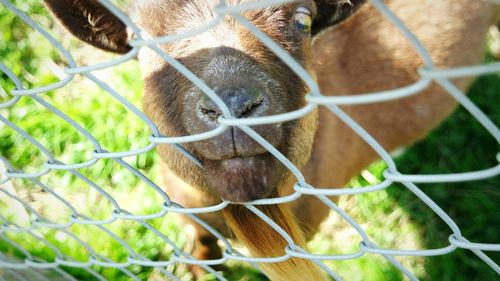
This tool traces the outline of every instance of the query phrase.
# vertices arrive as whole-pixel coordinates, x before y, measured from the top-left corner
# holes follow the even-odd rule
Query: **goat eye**
[[[309,32],[311,31],[312,21],[312,14],[310,10],[304,7],[298,7],[296,11],[294,17],[294,24],[296,28],[304,32]]]

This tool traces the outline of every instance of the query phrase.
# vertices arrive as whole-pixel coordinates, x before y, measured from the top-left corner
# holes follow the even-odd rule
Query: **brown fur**
[[[387,21],[371,5],[366,5],[354,16],[347,20],[338,28],[322,35],[315,40],[314,49],[317,77],[323,93],[334,95],[349,95],[395,88],[411,84],[419,79],[416,70],[422,65],[422,61],[412,46],[391,23]],[[436,66],[442,68],[480,64],[483,55],[486,32],[492,22],[493,12],[492,6],[482,1],[453,0],[447,1],[424,0],[419,2],[389,1],[388,5],[408,26],[417,36],[429,51]],[[409,145],[422,138],[455,108],[457,102],[436,84],[432,84],[429,88],[415,96],[394,101],[367,105],[343,106],[342,109],[372,135],[387,151],[392,151],[400,147]],[[309,183],[319,188],[343,187],[349,179],[378,158],[377,154],[356,134],[325,108],[321,108],[318,129],[311,159],[303,171]],[[302,208],[300,214],[316,228],[322,220],[320,214],[328,214],[328,209],[312,196],[304,196],[295,203],[297,208]],[[455,84],[464,90],[469,86],[471,78],[454,80]],[[427,13],[430,9],[435,16],[416,17]],[[328,157],[325,156],[324,146],[327,142],[329,147]],[[325,62],[324,57],[332,58]]]
[[[316,77],[323,95],[350,95],[389,89],[408,85],[418,80],[417,69],[423,62],[412,46],[399,31],[370,5],[365,5],[355,13],[362,1],[324,0],[315,2],[319,12],[313,27],[314,40],[290,30],[289,19],[297,4],[248,12],[244,15],[288,51]],[[292,193],[295,180],[275,159],[265,154],[254,157],[259,165],[226,169],[220,163],[229,152],[222,144],[231,144],[236,151],[235,136],[254,153],[263,151],[250,139],[235,128],[230,133],[196,144],[184,146],[205,163],[205,170],[200,169],[169,146],[160,146],[159,151],[165,164],[163,171],[168,193],[173,199],[187,207],[201,207],[216,204],[228,194],[244,200]],[[308,90],[304,83],[254,36],[228,16],[222,24],[209,32],[159,47],[180,61],[209,84],[228,80],[237,85],[245,82],[230,76],[215,80],[210,75],[219,71],[212,62],[219,58],[224,68],[236,69],[252,82],[268,79],[274,92],[268,97],[273,106],[267,114],[278,114],[305,106],[304,96]],[[306,116],[276,127],[258,126],[253,128],[274,145],[301,170],[309,183],[319,188],[342,187],[352,177],[378,157],[366,143],[325,107]],[[386,3],[408,26],[428,49],[437,67],[450,67],[480,63],[486,32],[496,13],[491,4],[475,0],[413,1],[391,0]],[[422,138],[455,108],[456,102],[439,87],[435,83],[418,95],[394,101],[367,105],[343,106],[343,110],[371,134],[388,150],[408,145]],[[203,132],[208,128],[192,116],[192,104],[196,99],[185,98],[186,93],[195,91],[191,83],[153,52],[143,47],[139,56],[145,82],[145,111],[165,135],[180,136]],[[201,26],[213,18],[211,10],[216,1],[180,0],[146,0],[131,7],[131,18],[152,37],[175,33]],[[267,257],[283,255],[286,242],[261,219],[241,206],[232,205],[223,211],[224,221],[220,213],[201,214],[202,218],[227,236],[233,232],[250,250],[253,256]],[[297,221],[310,223],[307,237],[312,234],[330,210],[313,196],[303,196],[289,205],[259,207],[262,211],[286,230],[300,247],[305,247],[303,231],[297,225]],[[323,276],[318,267],[305,260],[291,259],[285,262],[261,266],[272,280],[322,280]],[[213,236],[201,226],[194,224],[197,234],[193,256],[202,259],[215,259],[222,256]],[[64,23],[65,19],[52,0],[45,0]],[[461,79],[454,82],[462,89],[467,88],[471,79]],[[88,34],[67,23],[69,30],[85,41],[79,34]],[[313,1],[303,1],[302,5],[314,8]],[[230,0],[229,6],[246,0]],[[234,64],[229,57],[242,64]],[[101,20],[104,15],[93,15]]]
[[[96,47],[109,51],[120,53],[126,53],[132,49],[127,43],[128,39],[126,33],[122,32],[126,27],[116,16],[107,14],[106,9],[99,4],[96,0],[85,1],[63,0],[45,0],[46,4],[55,15],[59,18],[65,27],[72,31],[80,39]],[[106,17],[99,16],[106,13]],[[100,35],[98,31],[105,33]],[[80,28],[86,26],[89,28]]]
[[[259,218],[252,212],[242,206],[236,205],[232,205],[227,207],[223,210],[224,218],[235,234],[242,243],[247,246],[252,256],[259,257],[278,257],[285,255],[285,248],[288,244],[285,239],[278,234],[270,225]],[[263,270],[271,280],[284,281],[321,280],[326,280],[324,275],[314,263],[308,260],[297,258],[292,258],[284,262],[274,263],[264,263],[260,265]],[[294,219],[290,209],[283,205],[259,206],[260,211],[270,218],[289,234],[297,246],[305,249],[306,245],[303,234]]]

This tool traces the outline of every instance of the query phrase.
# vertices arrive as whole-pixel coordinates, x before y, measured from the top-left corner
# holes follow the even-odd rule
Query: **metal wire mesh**
[[[0,192],[25,208],[33,218],[29,227],[19,225],[0,214],[0,239],[24,255],[25,259],[16,259],[0,254],[0,268],[7,270],[10,277],[0,277],[0,280],[12,279],[27,280],[38,278],[47,279],[40,271],[50,269],[59,274],[61,280],[77,280],[59,267],[81,268],[99,280],[105,280],[92,266],[117,268],[133,280],[141,279],[127,267],[138,265],[155,268],[167,278],[178,280],[168,268],[179,263],[200,265],[220,280],[226,280],[222,275],[214,271],[209,265],[225,263],[229,260],[238,260],[254,263],[283,261],[293,257],[310,259],[320,266],[335,280],[341,279],[336,273],[324,265],[322,261],[356,259],[367,253],[377,254],[385,258],[412,280],[417,280],[416,276],[395,259],[396,256],[428,256],[445,255],[459,248],[469,249],[500,275],[500,267],[483,251],[500,251],[500,244],[473,243],[462,236],[460,229],[452,219],[415,184],[422,183],[469,181],[493,177],[500,174],[500,165],[483,170],[456,174],[412,175],[400,173],[391,157],[376,140],[337,106],[344,105],[375,103],[415,95],[435,81],[475,117],[500,144],[500,130],[449,80],[454,78],[500,72],[500,63],[441,70],[435,67],[427,51],[418,40],[391,12],[381,0],[372,0],[371,3],[401,31],[417,50],[424,62],[419,72],[421,79],[414,84],[406,87],[381,92],[339,97],[323,96],[314,80],[305,69],[277,44],[239,14],[243,11],[290,1],[285,0],[263,1],[237,6],[228,7],[222,0],[216,9],[217,15],[214,20],[201,28],[184,33],[152,39],[141,38],[141,32],[128,17],[108,1],[99,0],[139,36],[129,43],[133,48],[129,53],[107,62],[88,66],[78,66],[70,52],[26,14],[6,0],[0,0],[4,8],[8,9],[52,43],[64,57],[68,65],[64,70],[64,78],[45,87],[26,89],[21,81],[9,68],[0,63],[0,70],[7,75],[16,87],[9,93],[12,98],[0,105],[0,109],[14,106],[23,97],[29,97],[71,125],[94,146],[91,159],[81,163],[65,163],[55,158],[51,151],[7,118],[0,114],[0,121],[39,149],[47,160],[40,170],[31,173],[15,169],[5,157],[0,158],[4,171],[0,175]],[[295,193],[287,197],[258,200],[244,206],[270,224],[289,244],[283,257],[257,258],[245,256],[234,250],[232,244],[212,227],[197,217],[200,213],[220,211],[231,203],[226,202],[210,207],[192,209],[183,207],[176,203],[155,183],[121,158],[139,155],[152,150],[159,144],[170,144],[200,166],[199,161],[182,148],[179,144],[203,140],[219,135],[230,126],[236,126],[249,135],[285,165],[296,176]],[[243,119],[235,119],[220,98],[201,80],[180,63],[159,49],[156,45],[177,40],[207,31],[215,26],[228,14],[247,28],[304,80],[311,90],[307,98],[308,104],[300,110],[272,116]],[[388,166],[382,183],[361,188],[329,189],[317,189],[307,183],[299,170],[275,148],[252,129],[251,125],[276,123],[299,119],[319,106],[326,107],[350,127],[373,148]],[[140,48],[150,48],[194,83],[222,109],[223,115],[218,121],[220,126],[214,130],[203,134],[181,137],[167,137],[161,135],[156,125],[139,110],[105,82],[94,75],[93,71],[117,66],[136,57]],[[447,224],[452,233],[449,238],[449,245],[438,249],[412,250],[382,248],[376,244],[359,224],[326,196],[352,194],[353,195],[381,191],[393,183],[400,183],[417,196]],[[149,127],[151,134],[146,147],[122,152],[112,152],[104,150],[96,138],[76,122],[46,101],[43,94],[48,91],[64,87],[74,79],[77,74],[82,75],[103,89],[137,116]],[[357,251],[347,254],[316,255],[298,247],[287,233],[254,206],[294,201],[303,194],[314,195],[351,225],[362,239]],[[147,215],[137,215],[123,209],[113,197],[95,182],[81,174],[78,170],[93,165],[106,158],[132,173],[163,198],[164,203],[160,212]],[[168,212],[187,214],[219,239],[223,243],[225,250],[221,259],[207,261],[195,259],[164,234],[151,225],[148,220],[165,216]],[[108,219],[98,221],[79,213],[72,202],[37,179],[53,171],[62,171],[76,176],[111,203],[114,208]],[[135,221],[159,237],[161,241],[172,248],[174,254],[167,260],[151,260],[137,253],[133,248],[106,227],[116,221]],[[6,187],[15,179],[24,179],[41,188],[69,210],[71,214],[66,223],[55,223],[44,217]],[[125,262],[115,262],[95,252],[90,245],[67,229],[74,225],[92,225],[116,240],[129,253]],[[54,229],[72,238],[88,253],[88,261],[78,261],[65,254],[39,232],[40,227]],[[40,241],[53,252],[55,257],[53,261],[45,261],[33,255],[18,243],[10,239],[5,233],[22,233]],[[20,270],[27,271],[30,275],[19,274]]]

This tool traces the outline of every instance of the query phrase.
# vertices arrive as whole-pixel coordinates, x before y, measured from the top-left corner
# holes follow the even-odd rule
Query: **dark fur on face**
[[[224,89],[239,89],[259,91],[263,97],[256,108],[244,113],[240,118],[274,115],[298,109],[304,106],[307,88],[299,77],[249,31],[229,16],[215,28],[197,36],[161,46],[164,51],[177,59],[213,89],[221,89],[220,96],[224,95]],[[162,158],[172,170],[192,185],[207,190],[216,195],[228,200],[240,202],[263,198],[272,194],[286,178],[288,172],[274,157],[241,130],[235,127],[214,138],[183,145],[204,163],[204,169],[199,168],[182,157],[170,147],[161,146],[159,150]],[[139,55],[143,68],[150,69],[145,75],[145,111],[158,126],[162,134],[169,136],[186,136],[205,132],[216,128],[218,124],[203,112],[200,100],[206,99],[203,93],[181,74],[149,50]],[[157,37],[200,26],[214,18],[213,9],[216,1],[156,1],[150,6],[149,1],[139,2],[134,8],[133,18],[149,35]],[[246,12],[244,16],[286,50],[308,69],[311,56],[310,35],[294,28],[293,16],[297,7],[302,6],[315,10],[311,1]],[[256,126],[252,128],[298,165],[304,164],[310,153],[316,118],[304,118],[282,124]],[[153,15],[164,9],[174,11],[167,14],[163,12],[161,17]],[[309,125],[300,124],[307,121]]]

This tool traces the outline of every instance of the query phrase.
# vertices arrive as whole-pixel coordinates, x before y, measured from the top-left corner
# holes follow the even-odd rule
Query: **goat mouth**
[[[221,134],[213,138],[193,143],[192,147],[196,154],[202,158],[207,160],[218,161],[223,161],[229,163],[236,162],[240,159],[247,164],[251,164],[252,158],[260,156],[268,153],[268,150],[239,128],[231,127]],[[276,125],[266,125],[253,127],[253,130],[265,138],[272,146],[276,147],[280,146],[281,138],[282,135],[281,124]]]
[[[264,153],[251,156],[241,157],[235,157],[219,160],[211,160],[205,161],[205,177],[212,192],[221,198],[236,203],[243,203],[259,199],[265,198],[271,194],[273,190],[277,188],[277,184],[281,177],[282,167],[274,157],[269,153]]]
[[[237,155],[233,157],[225,159],[221,159],[220,161],[221,165],[225,170],[232,171],[236,171],[239,169],[244,169],[247,167],[255,165],[256,159],[260,156],[261,156],[266,153],[261,153],[263,154],[259,154],[248,156],[241,156]]]

